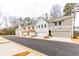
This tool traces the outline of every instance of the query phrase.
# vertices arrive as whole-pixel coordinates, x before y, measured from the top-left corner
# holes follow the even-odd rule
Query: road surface
[[[3,36],[3,37],[13,41],[20,44],[28,47],[43,53],[49,56],[79,56],[79,44],[69,43],[65,42],[51,41],[39,39],[33,39],[20,37],[12,36]],[[15,48],[14,46],[13,48]]]

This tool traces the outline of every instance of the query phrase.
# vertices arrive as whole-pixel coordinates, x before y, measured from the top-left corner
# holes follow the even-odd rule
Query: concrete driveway
[[[53,41],[47,40],[43,40],[37,39],[25,38],[13,36],[3,36],[3,37],[18,43],[20,44],[28,47],[36,50],[50,56],[79,56],[79,44],[70,43],[66,42]]]

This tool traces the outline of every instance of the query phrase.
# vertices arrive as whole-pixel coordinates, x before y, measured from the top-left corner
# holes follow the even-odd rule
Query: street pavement
[[[46,40],[38,39],[26,38],[22,37],[10,36],[1,36],[3,37],[13,41],[20,44],[33,49],[43,53],[49,56],[79,56],[79,44],[72,43],[66,42],[54,41]]]

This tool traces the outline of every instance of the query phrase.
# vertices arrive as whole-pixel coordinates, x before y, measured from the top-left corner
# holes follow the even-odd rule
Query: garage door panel
[[[58,32],[53,32],[53,36],[58,37],[70,37],[71,35],[69,31],[64,32],[60,32],[56,31]]]
[[[37,36],[39,36],[44,37],[46,34],[46,32],[37,32]]]

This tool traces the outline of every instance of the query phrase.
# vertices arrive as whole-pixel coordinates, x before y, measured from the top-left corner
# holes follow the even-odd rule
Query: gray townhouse
[[[57,37],[71,37],[69,38],[73,37],[74,33],[74,16],[61,16],[63,17],[59,17],[54,19],[50,19],[48,22],[49,26],[50,34],[52,33],[52,36]]]

